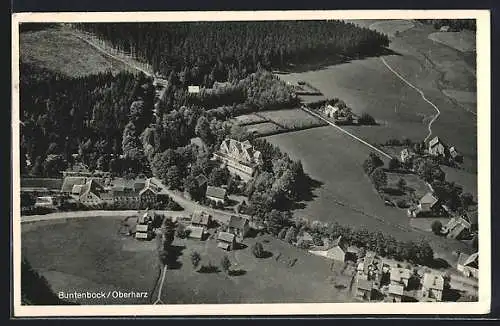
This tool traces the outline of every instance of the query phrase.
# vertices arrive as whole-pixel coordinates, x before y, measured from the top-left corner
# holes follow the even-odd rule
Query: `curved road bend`
[[[383,57],[380,57],[381,60],[386,67],[401,80],[420,94],[423,100],[429,104],[435,109],[436,113],[429,123],[428,125],[428,129],[429,133],[424,140],[425,143],[432,135],[432,125],[437,119],[440,115],[441,113],[438,107],[433,103],[425,97],[425,95],[422,90],[421,90],[412,84],[402,76],[389,65]]]

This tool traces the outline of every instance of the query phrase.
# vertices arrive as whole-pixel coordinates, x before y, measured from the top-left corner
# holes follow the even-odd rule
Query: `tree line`
[[[346,22],[334,20],[322,21],[272,21],[250,22],[205,22],[119,23],[88,23],[72,24],[77,28],[94,34],[110,42],[115,48],[128,53],[142,61],[151,64],[154,71],[168,76],[171,71],[179,73],[184,84],[194,84],[210,87],[216,81],[224,81],[243,78],[256,71],[259,65],[266,69],[284,67],[291,63],[301,63],[331,56],[341,56],[354,57],[375,54],[380,48],[390,44],[387,36],[366,28],[362,28]]]

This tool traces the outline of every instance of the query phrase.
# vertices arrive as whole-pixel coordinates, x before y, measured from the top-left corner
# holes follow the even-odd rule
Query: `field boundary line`
[[[304,106],[300,106],[304,111],[317,117],[324,121],[331,126],[335,127],[336,128],[346,134],[358,141],[371,148],[381,154],[385,157],[392,160],[392,156],[391,156],[373,145],[358,137],[354,135],[348,131],[338,126],[332,122],[326,119],[320,115],[312,111]]]
[[[164,284],[166,274],[167,266],[165,265],[162,271],[162,277],[160,283],[160,285],[158,291],[158,295],[156,300],[153,304],[163,303],[161,300],[162,289]]]
[[[429,133],[424,140],[425,143],[432,135],[432,125],[437,119],[440,116],[441,112],[437,106],[425,97],[425,95],[422,90],[421,90],[412,84],[396,71],[389,65],[383,57],[380,57],[381,60],[386,67],[395,75],[401,80],[420,94],[423,100],[432,106],[436,111],[436,113],[431,120],[428,125],[428,129]]]

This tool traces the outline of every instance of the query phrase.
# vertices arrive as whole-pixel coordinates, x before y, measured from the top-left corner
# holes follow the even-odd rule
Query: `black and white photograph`
[[[489,11],[415,11],[310,12],[301,14],[226,12],[183,15],[172,13],[84,14],[19,14],[13,21],[13,180],[14,302],[20,314],[41,316],[62,310],[79,315],[95,309],[101,314],[130,314],[135,305],[150,314],[244,314],[307,313],[486,313],[489,307],[490,257]]]

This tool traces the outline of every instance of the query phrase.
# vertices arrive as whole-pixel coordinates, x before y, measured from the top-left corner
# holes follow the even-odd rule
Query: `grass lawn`
[[[245,248],[227,252],[217,248],[214,238],[203,241],[176,238],[173,244],[179,253],[177,264],[169,266],[162,292],[162,301],[166,303],[240,303],[347,302],[351,300],[348,291],[350,279],[341,266],[335,265],[332,272],[330,261],[310,254],[269,236],[264,235],[244,240]],[[22,255],[29,260],[33,267],[44,275],[55,292],[66,291],[148,291],[150,297],[142,300],[112,299],[98,301],[80,300],[79,303],[106,304],[126,304],[149,303],[151,298],[156,299],[158,289],[154,289],[159,273],[157,262],[156,241],[140,241],[119,235],[117,231],[122,218],[106,217],[52,221],[40,224],[32,222],[27,230],[23,226],[22,241]],[[202,255],[201,266],[209,260],[220,269],[220,260],[226,253],[232,262],[233,275],[226,275],[221,271],[217,273],[200,273],[194,270],[189,256],[194,249]],[[251,245],[259,240],[270,253],[267,258],[255,258],[251,252]],[[293,266],[288,266],[289,260],[296,260]]]
[[[388,180],[388,186],[395,188],[397,187],[397,182],[401,179],[405,180],[406,184],[406,188],[411,191],[414,191],[416,198],[420,198],[430,191],[430,190],[426,183],[415,174],[410,174],[396,173],[388,172],[386,173]]]
[[[80,76],[108,71],[117,72],[124,70],[130,70],[130,68],[119,61],[110,58],[88,44],[74,36],[70,31],[62,28],[50,28],[50,29],[20,33],[20,61],[31,64],[73,77]]]
[[[291,109],[287,110],[265,111],[257,113],[258,115],[268,120],[285,129],[291,130],[298,129],[302,129],[317,126],[323,126],[327,124],[320,119],[316,117],[311,115],[300,109]]]
[[[118,231],[122,217],[114,217],[98,218],[86,218],[54,221],[48,221],[44,223],[30,223],[26,229],[22,224],[22,257],[28,259],[32,266],[46,277],[54,292],[89,291],[108,291],[119,290],[123,292],[135,291],[151,293],[154,289],[159,271],[155,240],[142,242],[129,237],[119,235]],[[144,304],[149,303],[150,298],[142,299],[117,299],[109,298],[101,301],[89,300],[76,301],[82,303],[105,304]]]
[[[174,245],[182,249],[178,260],[180,268],[168,270],[164,287],[162,301],[166,303],[188,304],[201,303],[286,303],[327,302],[347,302],[352,301],[348,292],[349,282],[348,277],[342,274],[340,267],[330,271],[330,261],[310,254],[269,236],[265,235],[244,239],[245,248],[228,252],[216,247],[216,242],[213,238],[203,241],[191,239],[176,239]],[[218,267],[219,271],[212,273],[202,273],[194,269],[190,260],[190,256],[193,251],[199,252],[202,259],[199,267],[209,262]],[[264,249],[271,252],[271,256],[266,258],[255,258],[251,252],[251,246],[257,241],[263,243]],[[229,257],[234,275],[226,275],[220,266],[220,262],[224,254]],[[288,267],[288,261],[297,259],[292,267]]]
[[[461,52],[470,52],[476,50],[476,40],[475,33],[472,31],[465,30],[458,32],[436,32],[429,35],[428,37],[432,40],[448,46],[457,50]]]
[[[382,20],[384,21],[379,21],[369,25],[369,28],[392,37],[397,33],[402,32],[409,29],[414,27],[413,21],[405,20]]]
[[[235,123],[241,126],[245,126],[246,125],[259,123],[264,122],[267,120],[263,118],[254,114],[246,114],[244,115],[236,116],[234,119]]]
[[[263,136],[275,134],[284,132],[288,131],[284,128],[282,128],[274,123],[270,122],[262,122],[264,123],[260,123],[247,126],[247,130],[251,133],[253,133],[257,135],[258,136]]]

